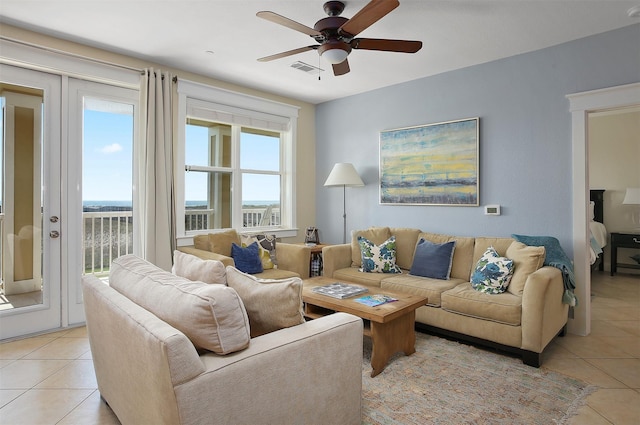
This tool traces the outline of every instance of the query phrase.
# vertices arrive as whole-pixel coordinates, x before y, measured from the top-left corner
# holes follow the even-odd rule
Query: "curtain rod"
[[[92,62],[124,69],[138,72],[143,73],[145,69],[136,68],[90,57],[61,50],[32,43],[21,40],[19,40],[4,36],[0,36],[0,40],[2,40],[30,47],[39,49],[45,51],[63,55]]]

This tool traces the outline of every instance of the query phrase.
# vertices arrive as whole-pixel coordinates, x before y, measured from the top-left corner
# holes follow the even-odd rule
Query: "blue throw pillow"
[[[263,270],[262,262],[259,253],[259,247],[257,242],[255,242],[246,247],[242,247],[232,242],[232,248],[231,252],[236,268],[244,273],[253,274],[262,272]]]
[[[436,244],[421,238],[416,247],[413,262],[410,271],[411,275],[433,278],[437,279],[448,280],[450,274],[455,246],[455,241],[451,241],[443,244]]]

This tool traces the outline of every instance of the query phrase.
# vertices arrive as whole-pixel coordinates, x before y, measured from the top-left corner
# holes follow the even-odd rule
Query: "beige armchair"
[[[277,268],[269,269],[265,269],[263,272],[253,275],[262,279],[279,279],[291,277],[299,277],[304,279],[310,277],[310,270],[311,248],[301,244],[295,244],[276,242],[276,256]],[[217,260],[222,262],[226,266],[235,266],[235,262],[231,256],[231,247],[232,243],[241,244],[240,236],[234,229],[203,235],[198,235],[194,237],[194,245],[179,247],[180,251],[208,260]]]

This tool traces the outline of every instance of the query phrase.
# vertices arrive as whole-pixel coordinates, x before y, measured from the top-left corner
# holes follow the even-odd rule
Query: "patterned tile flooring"
[[[587,403],[569,423],[576,425],[640,425],[640,276],[620,273],[612,278],[605,272],[595,272],[592,281],[592,333],[586,337],[571,335],[553,340],[545,353],[542,367],[566,374],[598,386],[598,390],[587,398]],[[0,343],[0,424],[120,424],[108,406],[100,399],[94,375],[86,328],[82,327]]]

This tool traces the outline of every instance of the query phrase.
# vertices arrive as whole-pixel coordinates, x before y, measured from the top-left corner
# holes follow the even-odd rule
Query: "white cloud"
[[[122,150],[123,149],[121,145],[117,143],[113,143],[113,144],[103,147],[99,152],[108,154],[118,152]]]

